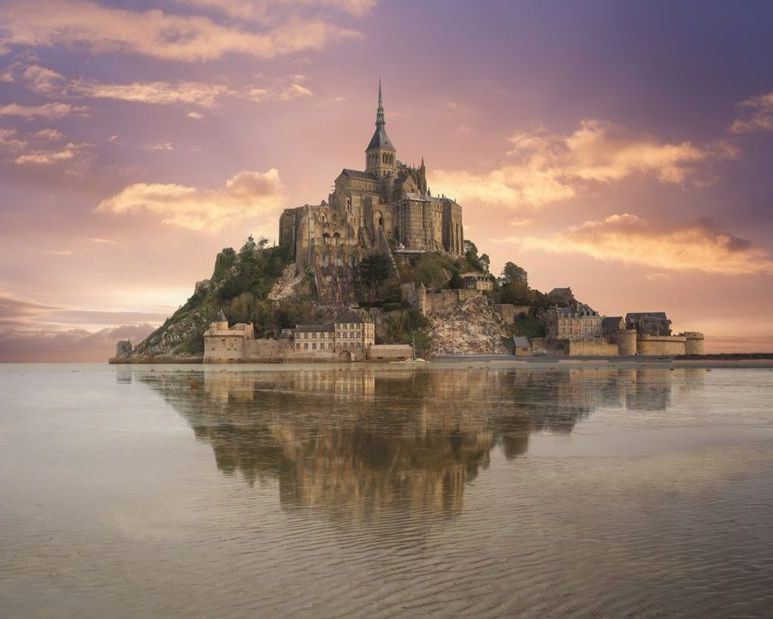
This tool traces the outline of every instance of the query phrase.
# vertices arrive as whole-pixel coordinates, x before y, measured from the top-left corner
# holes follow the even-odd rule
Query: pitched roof
[[[380,148],[395,151],[396,150],[389,138],[383,125],[379,125],[376,129],[366,149],[366,151],[373,149]]]
[[[349,169],[343,169],[340,175],[345,175],[349,177],[367,180],[376,181],[376,177],[372,173],[357,170]]]
[[[332,323],[328,323],[324,324],[318,324],[296,325],[295,330],[297,332],[332,332],[334,328]]]
[[[634,313],[626,313],[626,320],[636,319],[646,317],[661,319],[667,319],[666,312],[638,312]]]

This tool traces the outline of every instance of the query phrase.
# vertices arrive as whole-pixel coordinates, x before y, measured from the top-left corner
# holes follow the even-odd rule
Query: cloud
[[[273,12],[278,9],[295,10],[306,8],[313,8],[322,9],[329,8],[341,11],[355,17],[360,17],[368,13],[377,4],[377,0],[265,0],[258,2],[251,0],[177,0],[182,4],[215,9],[230,17],[243,20],[251,20],[265,23],[271,20]]]
[[[55,129],[45,129],[34,132],[20,133],[13,129],[0,129],[0,154],[4,154],[17,165],[47,166],[76,159],[86,146],[70,142],[65,142],[66,137],[62,132]]]
[[[0,292],[0,325],[4,326],[10,324],[18,325],[36,317],[46,312],[57,308],[25,299],[20,299],[12,295]]]
[[[50,103],[28,106],[12,103],[0,107],[0,116],[18,117],[30,120],[35,118],[56,119],[72,115],[81,115],[87,113],[87,108],[63,103]]]
[[[274,168],[264,172],[241,172],[228,179],[223,189],[213,190],[174,184],[140,183],[130,185],[117,194],[100,202],[96,211],[120,214],[146,212],[159,216],[162,222],[197,231],[218,230],[228,223],[258,216],[272,214],[279,209],[282,201],[282,189],[278,171]]]
[[[587,255],[597,259],[646,266],[655,271],[698,271],[715,274],[732,275],[762,274],[773,275],[773,258],[763,249],[752,245],[750,241],[736,237],[726,232],[718,231],[709,223],[701,222],[688,226],[663,230],[654,228],[642,218],[627,213],[610,216],[602,221],[588,221],[578,226],[572,227],[548,237],[534,237],[506,239],[530,249],[538,249],[556,253],[574,253]]]
[[[650,135],[633,132],[619,125],[606,121],[588,119],[581,121],[579,128],[569,135],[550,134],[543,126],[530,131],[514,133],[509,140],[513,148],[506,154],[511,158],[497,169],[479,173],[437,170],[432,175],[433,185],[443,186],[445,192],[461,201],[474,200],[518,208],[522,206],[538,207],[573,198],[595,185],[605,185],[637,176],[651,177],[662,183],[680,185],[689,182],[707,182],[706,166],[721,159],[734,158],[738,154],[733,147],[724,143],[700,145],[689,142],[669,143],[660,141]]]
[[[11,0],[0,7],[0,51],[9,49],[13,46],[44,47],[59,45],[84,49],[94,53],[130,53],[168,60],[187,61],[202,61],[216,59],[233,52],[263,59],[323,48],[330,42],[356,37],[358,33],[317,18],[291,17],[260,32],[256,32],[231,25],[221,25],[204,16],[169,14],[157,9],[138,11],[103,6],[93,2],[77,0],[37,0],[33,2]]]
[[[745,100],[738,104],[739,112],[739,117],[735,119],[729,130],[734,133],[748,133],[762,131],[773,131],[773,91]]]
[[[287,102],[298,98],[312,96],[313,92],[298,82],[305,81],[305,76],[295,75],[265,87],[243,86],[235,88],[226,85],[192,81],[160,81],[121,83],[104,83],[87,80],[69,80],[59,73],[42,66],[16,63],[4,72],[5,81],[21,83],[34,92],[48,97],[105,99],[157,105],[185,105],[208,109],[215,107],[219,100],[226,97],[243,99],[258,103],[269,101]],[[82,113],[86,108],[64,109],[62,103],[49,104],[48,110],[38,110],[38,115],[53,114],[65,115],[75,112]],[[200,114],[191,111],[189,118],[201,118]],[[22,115],[23,111],[16,110],[16,115]]]
[[[169,142],[162,142],[164,143],[158,142],[160,143],[155,143],[146,145],[142,147],[144,150],[155,151],[170,151],[174,150],[173,144]]]
[[[0,331],[0,362],[90,362],[105,361],[115,354],[115,345],[118,340],[129,339],[136,343],[148,336],[155,329],[150,323],[107,328],[92,332],[82,329],[71,329],[60,331],[53,331],[49,329],[31,330],[16,330]]]
[[[71,96],[108,99],[154,104],[185,104],[208,108],[213,107],[217,98],[233,94],[230,89],[222,85],[197,82],[138,82],[126,84],[106,84],[80,81],[69,85],[68,92]]]
[[[73,143],[69,143],[58,149],[36,150],[17,156],[13,161],[19,165],[31,165],[44,166],[74,159],[77,155],[80,147]]]

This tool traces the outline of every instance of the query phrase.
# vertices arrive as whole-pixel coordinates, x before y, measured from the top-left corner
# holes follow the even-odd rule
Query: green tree
[[[391,260],[384,254],[371,254],[362,260],[360,264],[360,273],[362,278],[369,286],[376,287],[390,277],[392,269]]]
[[[528,286],[528,279],[526,270],[512,262],[508,261],[504,266],[501,277],[508,283],[517,282],[521,282],[524,286]]]

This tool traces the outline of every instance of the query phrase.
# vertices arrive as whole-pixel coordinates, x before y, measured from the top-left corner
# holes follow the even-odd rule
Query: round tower
[[[697,332],[685,332],[684,335],[686,338],[686,348],[685,355],[700,355],[704,354],[704,337],[703,333]]]
[[[222,309],[221,308],[214,324],[215,330],[228,330],[229,326],[226,318]]]
[[[637,353],[637,331],[634,329],[626,329],[616,332],[616,339],[618,347],[618,354],[621,356],[635,356]]]

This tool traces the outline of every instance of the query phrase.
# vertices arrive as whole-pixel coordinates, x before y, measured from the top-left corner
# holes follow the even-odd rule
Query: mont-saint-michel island
[[[387,132],[382,87],[379,80],[375,129],[365,149],[364,169],[343,169],[334,180],[332,193],[318,203],[285,209],[278,220],[278,245],[250,236],[240,249],[226,248],[217,255],[211,278],[197,282],[192,296],[163,325],[135,346],[130,340],[118,341],[112,363],[181,362],[228,363],[331,362],[395,362],[464,356],[535,358],[674,357],[703,355],[704,334],[694,331],[674,332],[663,308],[622,308],[618,316],[602,316],[586,300],[576,299],[569,284],[543,292],[530,288],[526,270],[509,260],[500,274],[490,273],[490,257],[464,236],[463,205],[429,184],[423,156],[419,165],[404,164]]]
[[[0,0],[0,619],[264,619],[512,618],[517,619],[773,618],[773,62],[773,1],[310,0]]]

